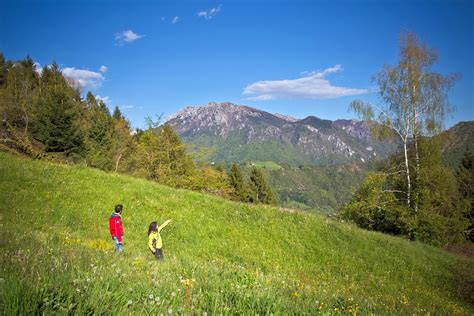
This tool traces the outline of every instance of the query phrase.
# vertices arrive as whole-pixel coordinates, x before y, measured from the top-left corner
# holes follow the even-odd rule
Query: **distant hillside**
[[[441,147],[444,162],[453,169],[457,168],[467,148],[474,153],[474,121],[467,121],[465,122],[461,122],[452,127],[436,136],[434,137],[439,140]]]
[[[370,135],[370,128],[367,124],[353,120],[344,120],[330,121],[311,116],[301,120],[281,115],[274,115],[251,107],[226,103],[210,103],[206,106],[199,107],[189,106],[170,117],[167,122],[178,132],[185,142],[202,147],[210,147],[215,150],[208,160],[219,162],[272,161],[279,163],[287,163],[295,166],[310,164],[326,164],[361,162],[367,162],[379,158],[383,159],[395,151],[396,145],[385,142],[375,141]]]
[[[311,165],[296,167],[286,166],[280,169],[268,170],[268,175],[269,181],[272,187],[278,193],[280,205],[290,207],[294,207],[305,210],[327,214],[334,214],[340,207],[349,202],[354,192],[358,189],[364,178],[366,173],[366,169],[356,164],[351,165],[331,165],[325,166]]]
[[[33,161],[0,152],[0,303],[2,314],[9,315],[93,314],[134,315],[184,314],[189,315],[249,314],[332,315],[419,315],[473,315],[474,307],[462,299],[461,283],[473,278],[468,269],[472,262],[423,244],[363,230],[316,215],[264,206],[254,206],[230,202],[220,198],[189,191],[173,189],[145,180],[78,166],[55,165],[44,161]],[[108,228],[108,217],[116,203],[123,203],[124,253],[114,254]],[[159,264],[147,248],[147,229],[150,222],[156,220],[160,223],[167,219],[173,220],[162,232],[165,263]]]

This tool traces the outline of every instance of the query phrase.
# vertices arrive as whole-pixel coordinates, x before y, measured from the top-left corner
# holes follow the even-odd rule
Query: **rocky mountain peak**
[[[291,116],[278,113],[275,113],[274,116],[275,116],[286,121],[294,123],[293,122],[299,121],[298,120],[300,119]]]
[[[216,160],[232,161],[249,160],[269,160],[285,162],[283,156],[291,157],[292,162],[299,162],[316,163],[322,161],[331,163],[352,160],[367,161],[382,153],[389,153],[392,148],[372,139],[370,133],[370,127],[364,123],[356,120],[342,120],[332,121],[310,116],[300,120],[286,115],[276,115],[244,105],[238,105],[228,102],[211,102],[203,106],[188,106],[170,117],[167,121],[186,142],[207,147],[213,147],[217,149]]]

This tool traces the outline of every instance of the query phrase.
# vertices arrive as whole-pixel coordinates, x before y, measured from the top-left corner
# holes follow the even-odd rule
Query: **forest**
[[[0,127],[0,145],[3,150],[18,152],[35,159],[43,159],[63,163],[78,164],[103,170],[123,173],[155,181],[172,187],[201,191],[244,202],[276,204],[276,195],[268,184],[265,175],[257,167],[244,174],[236,164],[227,174],[223,168],[216,168],[206,163],[193,160],[178,136],[169,125],[161,124],[159,117],[155,120],[147,117],[147,128],[134,130],[117,105],[112,114],[103,100],[97,98],[90,92],[81,91],[77,82],[65,76],[55,62],[38,70],[31,57],[16,61],[8,60],[0,52],[0,116],[2,120]]]

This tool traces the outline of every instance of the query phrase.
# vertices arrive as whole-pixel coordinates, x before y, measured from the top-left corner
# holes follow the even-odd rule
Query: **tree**
[[[442,246],[461,238],[468,224],[463,213],[463,204],[459,192],[458,185],[454,173],[442,163],[441,154],[437,140],[426,138],[420,138],[418,141],[418,147],[420,160],[419,171],[419,178],[416,189],[418,196],[419,211],[413,218],[415,222],[413,232],[415,239],[438,246]]]
[[[394,191],[390,189],[389,180],[384,172],[369,172],[361,186],[354,195],[351,202],[341,210],[341,216],[346,219],[351,220],[361,227],[369,230],[373,230],[396,235],[406,234],[409,229],[409,221],[407,211],[404,205],[400,205]]]
[[[24,153],[36,157],[40,155],[33,148],[30,141],[30,128],[32,117],[31,109],[38,85],[38,75],[35,70],[35,66],[31,58],[27,57],[26,59],[18,61],[14,63],[10,61],[5,62],[3,55],[0,55],[0,116],[2,121],[0,124],[0,141],[8,146],[15,148]]]
[[[419,179],[415,188],[418,194],[419,211],[415,213],[406,207],[403,192],[405,186],[403,174],[390,172],[404,159],[402,153],[387,161],[380,171],[369,173],[350,203],[341,210],[341,216],[352,221],[364,228],[397,235],[403,235],[413,240],[417,240],[437,246],[442,246],[461,238],[468,224],[464,215],[464,203],[458,203],[461,200],[456,180],[452,171],[443,165],[437,140],[426,138],[420,138],[418,146],[420,157]],[[414,159],[414,144],[410,146],[410,159]]]
[[[267,204],[272,204],[272,205],[276,204],[276,195],[268,184],[267,180],[265,179],[264,175],[261,170],[256,167],[253,167],[250,174],[250,184],[256,198],[256,202]]]
[[[133,136],[130,128],[130,124],[122,114],[117,105],[113,114],[114,129],[113,138],[113,153],[115,165],[115,171],[131,171],[130,168],[131,159],[134,151],[136,150],[136,140]],[[121,168],[121,164],[122,160],[126,162],[126,166],[123,168]]]
[[[118,106],[116,106],[113,113],[112,118],[113,116],[114,120],[119,121],[126,121],[125,117],[123,115]]]
[[[42,72],[39,82],[38,93],[32,110],[34,117],[32,129],[32,134],[35,139],[43,143],[47,152],[61,152],[68,155],[74,152],[78,153],[82,151],[83,137],[84,132],[81,125],[81,120],[84,113],[79,92],[71,87],[63,76],[57,64],[53,63],[50,67],[45,67]]]
[[[383,138],[389,136],[395,136],[400,140],[403,146],[404,161],[403,166],[406,179],[405,199],[407,207],[416,213],[418,209],[418,192],[413,200],[412,194],[414,182],[419,181],[420,159],[418,141],[421,136],[434,133],[442,128],[445,115],[453,109],[447,98],[447,93],[457,78],[456,74],[445,76],[429,70],[438,59],[435,51],[419,41],[414,34],[405,31],[400,38],[400,56],[398,64],[394,66],[385,65],[375,78],[379,86],[379,93],[384,105],[380,107],[358,101],[352,102],[350,107],[362,118],[367,121],[377,120],[382,125],[374,124],[373,132],[376,137]],[[413,141],[414,160],[409,159],[408,146]],[[410,173],[413,165],[414,176]]]
[[[88,165],[97,168],[104,170],[111,170],[113,163],[113,152],[115,125],[107,107],[103,101],[97,101],[93,94],[89,92],[86,97],[87,111],[87,128],[84,143],[86,151],[86,160]]]
[[[0,86],[4,85],[6,82],[7,76],[9,71],[13,65],[14,64],[10,61],[5,61],[5,57],[4,57],[3,53],[0,52]]]
[[[190,156],[186,154],[184,146],[178,136],[168,124],[155,129],[150,128],[139,135],[138,147],[135,158],[139,173],[144,172],[148,178],[175,187],[189,187],[192,174],[195,170],[194,164]]]
[[[231,167],[229,175],[229,179],[230,185],[233,190],[232,197],[238,201],[247,202],[251,201],[251,193],[250,193],[241,170],[237,163],[233,163]]]
[[[459,187],[459,192],[463,202],[462,206],[464,215],[469,222],[469,226],[465,232],[466,239],[470,241],[474,241],[474,154],[467,150],[466,150],[460,165],[456,173],[456,175]]]

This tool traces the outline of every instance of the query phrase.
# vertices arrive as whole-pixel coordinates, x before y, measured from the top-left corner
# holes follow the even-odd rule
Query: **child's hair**
[[[117,213],[121,213],[123,208],[124,207],[120,204],[119,204],[115,206],[115,212]]]
[[[149,226],[148,233],[149,236],[151,233],[152,232],[159,230],[157,229],[158,225],[156,221],[152,222]]]

